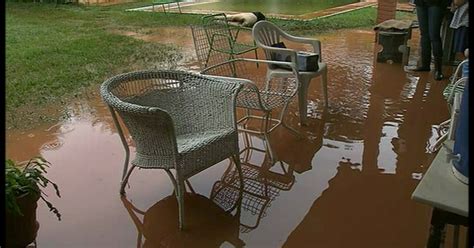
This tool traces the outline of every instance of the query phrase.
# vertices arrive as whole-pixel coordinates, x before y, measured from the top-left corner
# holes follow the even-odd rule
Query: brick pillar
[[[395,19],[396,10],[397,4],[397,0],[378,0],[377,17],[376,25],[384,21],[391,19]]]

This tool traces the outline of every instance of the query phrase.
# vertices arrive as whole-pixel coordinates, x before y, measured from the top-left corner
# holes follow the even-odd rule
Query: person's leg
[[[430,71],[431,53],[431,44],[429,32],[429,27],[428,6],[417,6],[416,9],[417,17],[419,25],[420,35],[420,47],[421,51],[420,53],[421,57],[417,67],[414,71]]]
[[[438,6],[429,6],[428,9],[429,34],[429,38],[431,42],[432,46],[434,61],[435,69],[434,73],[434,77],[436,80],[440,80],[444,77],[442,73],[442,62],[443,52],[441,36],[440,32],[441,30],[441,26],[443,19],[445,11],[444,9]]]

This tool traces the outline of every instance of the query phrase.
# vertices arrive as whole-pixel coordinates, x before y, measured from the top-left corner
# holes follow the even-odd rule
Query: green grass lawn
[[[16,123],[12,120],[26,121],[18,117],[18,109],[22,109],[54,102],[75,93],[80,89],[92,85],[101,83],[104,79],[117,73],[126,71],[132,68],[149,68],[158,62],[169,61],[171,64],[179,59],[180,53],[177,47],[163,45],[155,43],[149,43],[129,37],[112,33],[114,29],[137,31],[141,28],[175,24],[183,25],[195,22],[198,18],[192,15],[180,16],[179,21],[172,22],[173,18],[164,18],[163,14],[125,12],[116,6],[110,8],[104,7],[86,7],[62,5],[56,7],[52,4],[45,4],[7,3],[6,20],[6,96],[7,126],[17,126],[25,123]],[[175,15],[169,13],[167,17]]]
[[[293,34],[306,35],[324,32],[334,30],[351,28],[372,27],[375,23],[377,9],[369,7],[334,16],[306,21],[285,20],[281,19],[271,19],[271,21],[275,23],[283,29]]]
[[[179,47],[147,42],[111,32],[115,30],[141,32],[162,26],[185,26],[199,22],[201,16],[188,14],[137,12],[125,12],[127,8],[149,5],[149,0],[140,2],[101,7],[95,6],[62,5],[31,3],[6,3],[6,95],[7,127],[18,127],[18,116],[22,115],[21,109],[28,109],[32,106],[46,106],[57,103],[91,85],[98,85],[110,76],[137,68],[149,68],[161,62],[172,64],[180,59],[181,53]],[[284,29],[295,34],[307,34],[342,28],[369,27],[374,23],[376,11],[372,7],[341,15],[314,21],[294,21],[271,19]]]

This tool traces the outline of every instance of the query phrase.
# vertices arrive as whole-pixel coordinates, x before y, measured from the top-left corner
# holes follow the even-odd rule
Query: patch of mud
[[[161,29],[141,30],[137,32],[118,30],[110,31],[118,34],[130,36],[145,41],[140,49],[130,57],[128,59],[126,68],[117,68],[108,74],[113,75],[130,71],[149,69],[175,69],[198,68],[192,48],[189,46],[192,42],[192,38],[189,37],[190,31],[185,35],[179,34],[183,32],[186,33],[186,30],[167,28],[159,28]],[[75,92],[64,96],[52,103],[39,106],[33,105],[29,105],[17,108],[13,111],[6,111],[6,122],[7,130],[16,129],[30,129],[43,124],[51,124],[70,119],[71,112],[71,108],[66,107],[66,103],[79,101],[88,100],[88,94],[98,89],[98,85],[93,85],[89,87],[79,89]],[[189,44],[172,42],[175,37],[183,37],[181,41],[187,41]],[[92,75],[96,73],[95,68],[85,66]],[[158,37],[168,37],[165,41],[159,42]],[[191,39],[190,43],[186,38]],[[185,50],[180,48],[185,46]]]
[[[118,34],[132,37],[141,40],[146,41],[150,49],[149,48],[150,53],[154,53],[153,44],[155,43],[164,44],[169,46],[176,51],[175,55],[163,62],[155,65],[155,67],[160,68],[168,67],[173,68],[179,67],[184,69],[183,66],[190,64],[196,64],[193,68],[197,69],[196,58],[192,36],[190,28],[186,28],[180,27],[176,28],[170,27],[159,27],[161,28],[143,29],[137,32],[136,31],[118,30],[112,30],[111,32]],[[151,58],[149,62],[153,63],[152,59],[154,56],[147,55]]]

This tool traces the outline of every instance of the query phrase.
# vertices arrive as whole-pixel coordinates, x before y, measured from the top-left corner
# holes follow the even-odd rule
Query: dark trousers
[[[431,58],[431,51],[435,59],[441,59],[443,55],[442,46],[442,42],[440,32],[442,21],[446,9],[439,6],[424,4],[426,5],[420,6],[416,6],[417,16],[419,24],[420,34],[420,42],[422,63],[425,65],[429,65]]]

